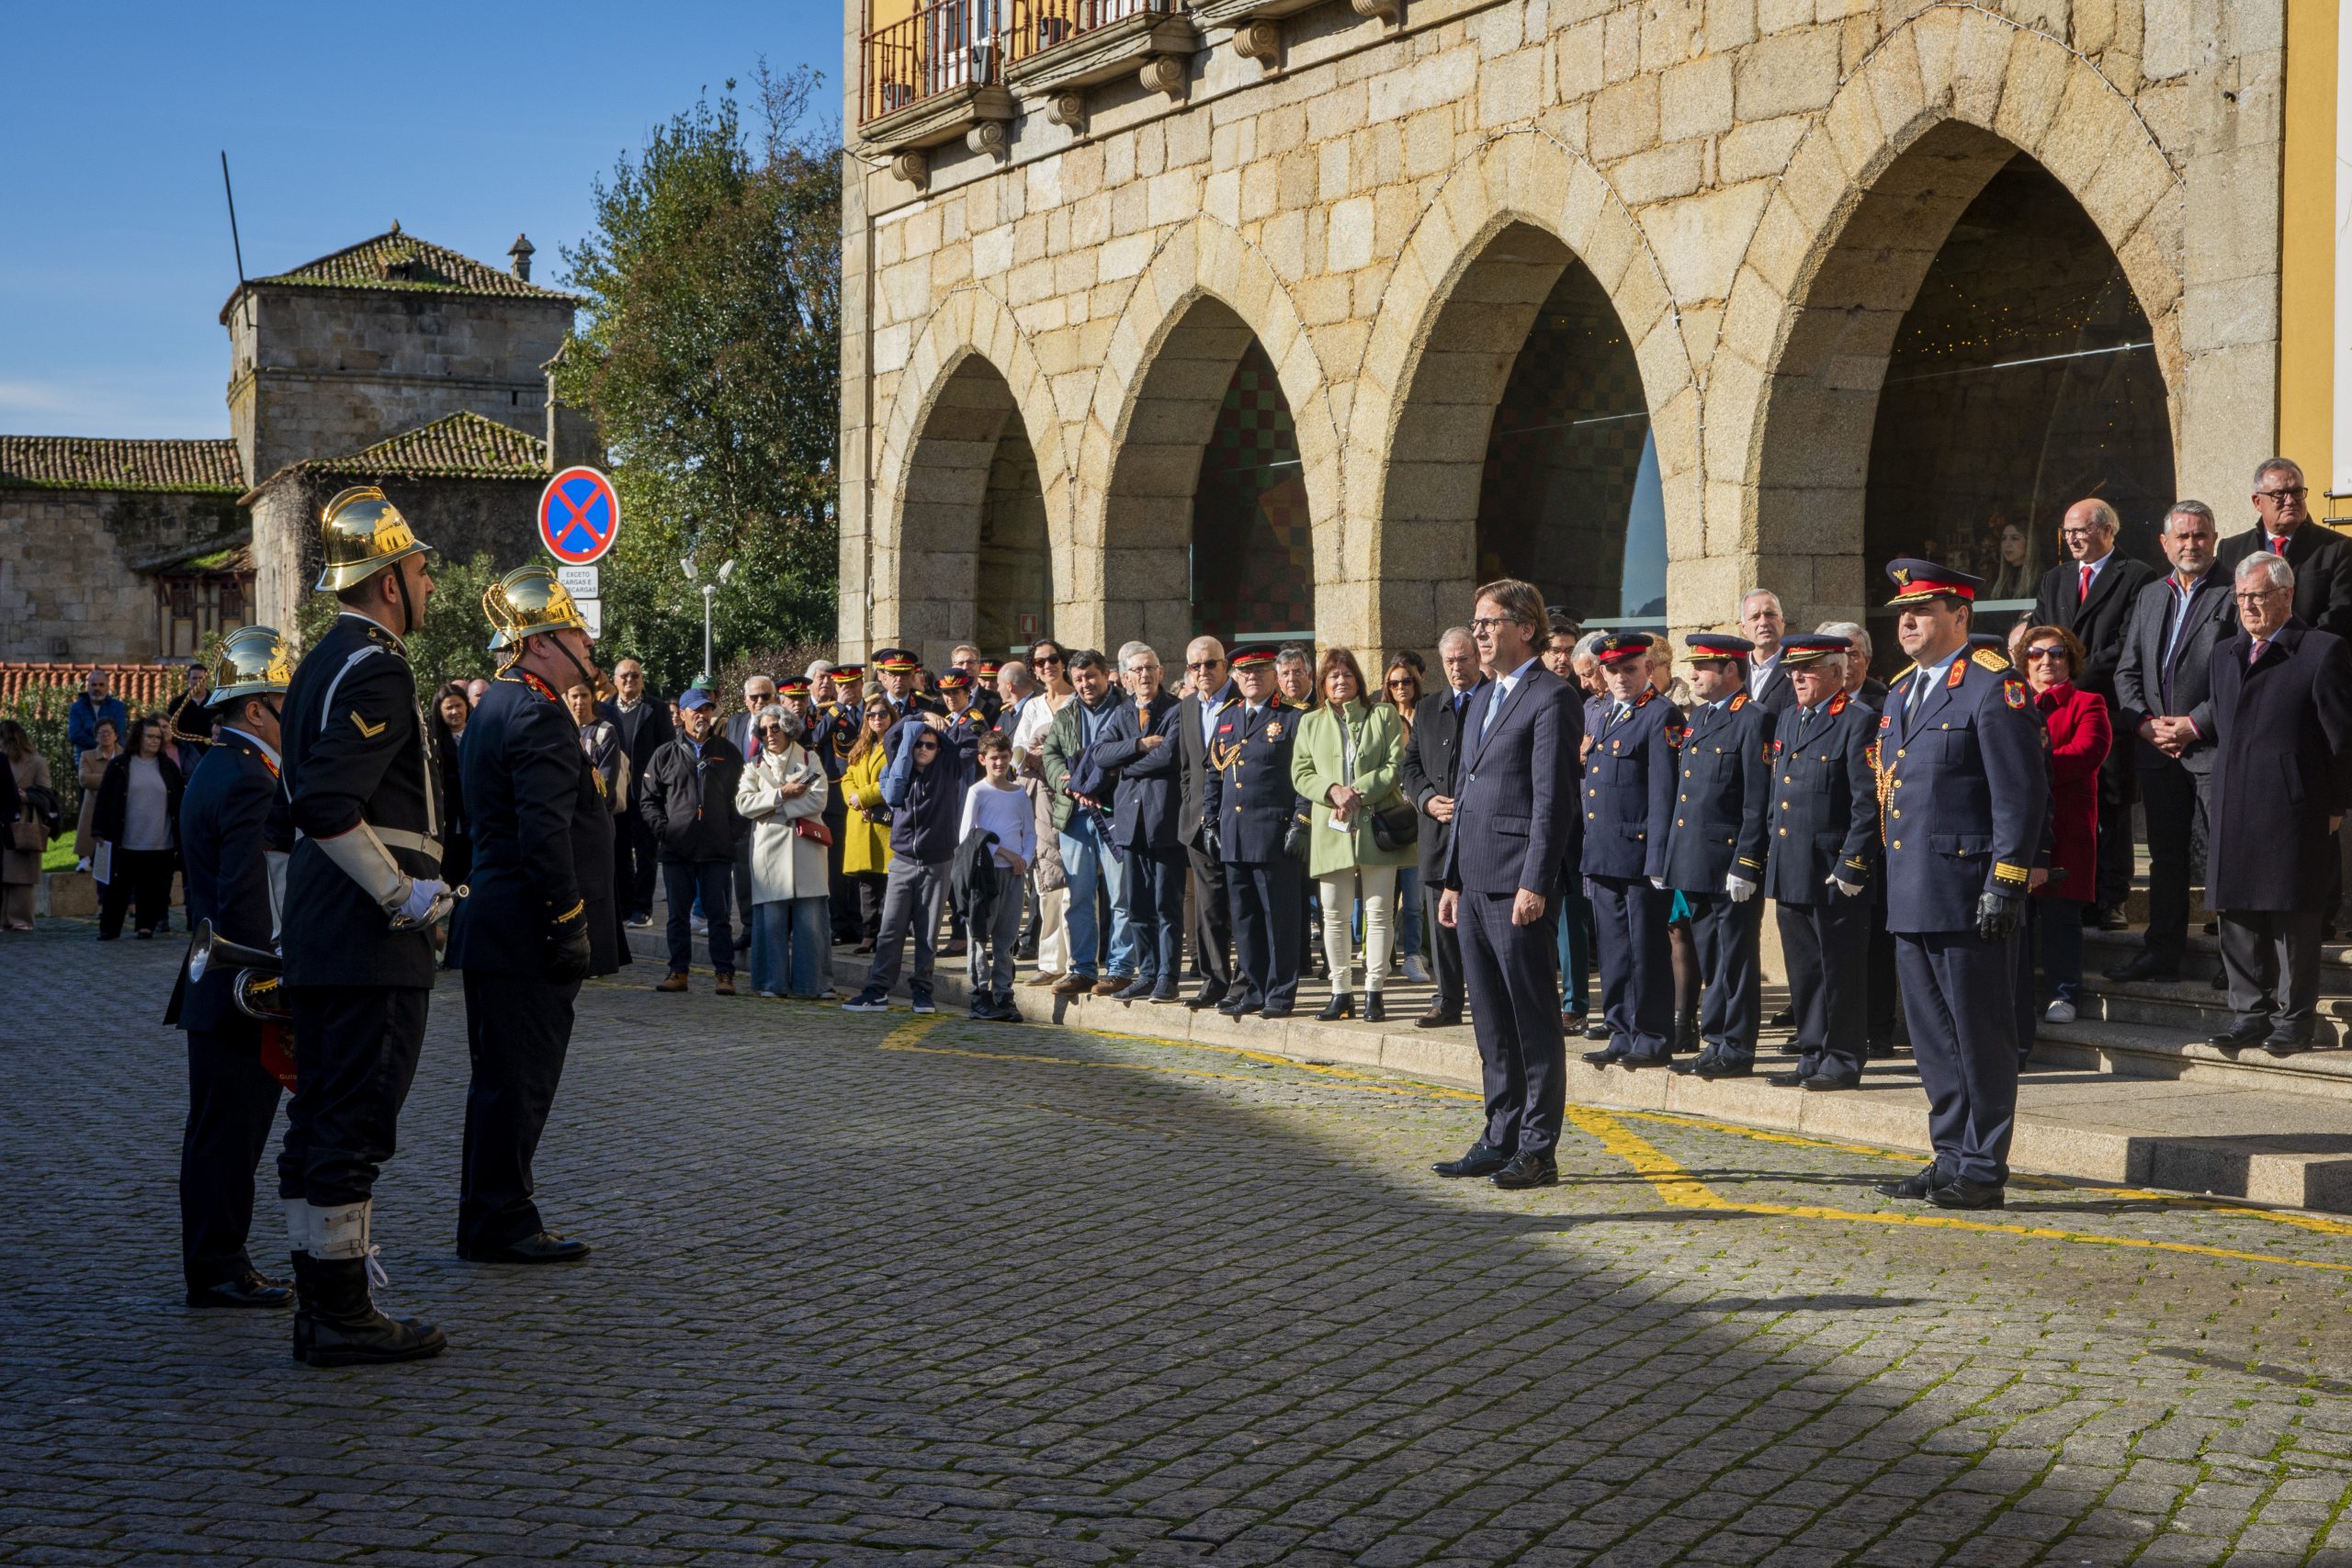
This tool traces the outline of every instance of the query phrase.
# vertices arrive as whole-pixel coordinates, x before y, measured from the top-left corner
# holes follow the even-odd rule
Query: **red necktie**
[[[2084,564],[2079,567],[2078,588],[2078,604],[2087,599],[2087,592],[2093,579],[2093,568],[2087,564]]]
[[[2288,541],[2287,536],[2273,536],[2267,541],[2270,551],[2276,556],[2284,557]]]
[[[2261,653],[2267,648],[2268,639],[2256,639],[2252,646],[2249,658],[2249,667],[2258,661]]]

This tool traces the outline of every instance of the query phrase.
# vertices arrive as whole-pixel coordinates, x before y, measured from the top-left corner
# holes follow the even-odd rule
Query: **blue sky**
[[[811,62],[839,93],[839,0],[692,0],[667,6],[571,0],[556,6],[427,4],[406,6],[98,4],[6,6],[9,79],[0,113],[0,434],[225,436],[228,339],[216,316],[236,283],[218,153],[230,152],[247,275],[281,271],[385,230],[397,218],[406,231],[501,266],[517,231],[537,246],[535,281],[560,280],[562,248],[592,221],[590,184],[654,125],[733,77],[747,84],[763,56],[775,70]]]

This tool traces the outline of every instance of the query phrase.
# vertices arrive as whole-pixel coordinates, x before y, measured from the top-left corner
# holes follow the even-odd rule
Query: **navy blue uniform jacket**
[[[1236,863],[1267,863],[1282,858],[1285,835],[1305,808],[1291,780],[1291,761],[1301,711],[1274,697],[1252,719],[1238,696],[1218,716],[1210,749],[1210,770],[1203,782],[1203,824],[1215,823],[1220,840],[1220,860]]]
[[[584,904],[594,974],[613,974],[622,962],[615,906],[612,812],[602,779],[584,753],[577,726],[560,701],[512,670],[494,680],[469,721],[461,753],[473,852],[468,894],[454,916],[447,957],[453,969],[544,976],[552,924]]]
[[[1870,757],[1877,738],[1878,712],[1851,694],[1840,693],[1820,706],[1808,726],[1794,707],[1780,716],[1773,746],[1776,760],[1771,817],[1772,833],[1763,891],[1771,897],[1793,905],[1817,905],[1843,897],[1826,885],[1830,876],[1867,888],[1880,852],[1876,778]]]
[[[276,769],[256,743],[240,732],[224,729],[193,773],[181,799],[179,827],[184,889],[189,923],[209,920],[217,935],[245,946],[266,950],[272,946],[274,924],[265,852],[290,849],[290,835]],[[186,1030],[258,1036],[258,1023],[236,1008],[232,994],[235,967],[216,964],[193,986],[182,979],[172,1021]]]
[[[1455,812],[1442,863],[1442,883],[1449,889],[1494,896],[1525,890],[1550,899],[1558,892],[1561,868],[1575,847],[1581,825],[1576,812],[1577,756],[1583,733],[1579,693],[1537,663],[1530,666],[1505,697],[1490,728],[1485,716],[1503,689],[1499,681],[1487,682],[1465,710],[1455,764]]]
[[[345,833],[364,819],[375,827],[401,871],[412,877],[438,878],[443,817],[437,769],[429,752],[413,676],[401,642],[379,624],[346,611],[338,617],[298,666],[282,705],[282,780],[297,840],[288,863],[283,941],[287,986],[352,986],[429,989],[435,980],[436,958],[430,932],[423,928],[395,932],[384,909],[311,841]]]
[[[1600,727],[1584,768],[1585,844],[1580,866],[1584,875],[1627,879],[1664,876],[1679,782],[1676,742],[1683,725],[1680,712],[1671,701],[1649,690],[1642,694],[1628,716],[1611,724],[1614,698],[1603,705]]]
[[[1728,874],[1761,885],[1767,857],[1772,765],[1768,750],[1773,733],[1773,713],[1741,691],[1720,705],[1702,705],[1690,715],[1678,749],[1679,764],[1673,820],[1668,836],[1664,874],[1668,886],[1689,893],[1724,894]]]
[[[2051,790],[2041,723],[2022,678],[1997,654],[1982,649],[1965,653],[1920,698],[1917,714],[1904,713],[1912,687],[1925,678],[1916,667],[1892,682],[1878,737],[1885,849],[1888,930],[1901,934],[1973,931],[1979,897],[1990,890],[2020,897],[2041,847]]]

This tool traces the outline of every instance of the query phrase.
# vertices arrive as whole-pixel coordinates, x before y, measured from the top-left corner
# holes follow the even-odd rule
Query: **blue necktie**
[[[1480,736],[1482,742],[1490,732],[1506,695],[1502,683],[1498,682],[1489,694],[1489,699],[1482,718]]]

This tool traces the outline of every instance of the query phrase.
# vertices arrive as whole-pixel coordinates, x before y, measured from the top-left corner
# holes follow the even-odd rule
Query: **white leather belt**
[[[390,848],[404,849],[427,855],[438,863],[442,854],[442,844],[436,838],[422,833],[405,830],[373,828],[377,839]],[[295,836],[298,840],[309,836],[298,829]]]

